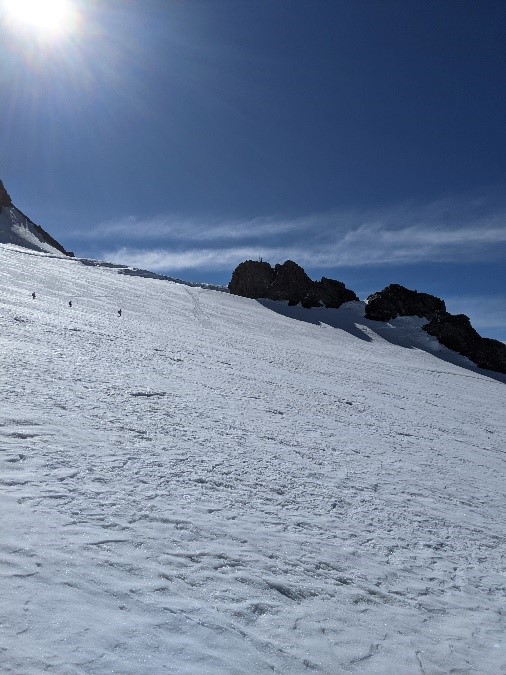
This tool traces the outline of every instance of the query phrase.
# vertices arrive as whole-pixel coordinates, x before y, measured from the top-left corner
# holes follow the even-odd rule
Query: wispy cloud
[[[486,200],[446,199],[424,205],[408,203],[376,210],[343,210],[291,219],[278,217],[248,219],[211,220],[165,216],[147,219],[131,217],[100,224],[85,233],[74,233],[109,243],[103,249],[102,258],[156,270],[176,270],[201,268],[207,270],[227,269],[244,259],[261,257],[273,263],[293,259],[304,266],[323,268],[431,262],[477,261],[501,256],[506,250],[506,206],[492,205]],[[110,241],[121,242],[121,246],[111,246]]]

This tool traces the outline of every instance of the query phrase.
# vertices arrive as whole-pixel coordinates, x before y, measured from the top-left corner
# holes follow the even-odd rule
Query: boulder
[[[265,298],[275,300],[287,301],[289,305],[296,305],[300,303],[305,308],[324,306],[330,308],[339,308],[343,303],[353,300],[358,300],[357,294],[346,288],[344,283],[323,277],[319,282],[311,280],[302,267],[289,259],[282,264],[276,264],[273,269],[267,262],[258,262],[249,260],[239,264],[233,273],[228,287],[232,294],[253,298]]]
[[[506,345],[497,340],[481,337],[472,326],[469,318],[464,314],[454,315],[445,312],[434,315],[430,322],[422,327],[426,332],[436,337],[440,343],[468,358],[481,368],[506,374]]]
[[[391,284],[381,291],[373,294],[366,299],[365,318],[382,321],[388,321],[400,316],[413,316],[424,317],[430,320],[437,314],[446,311],[446,307],[444,301],[432,295],[411,290],[397,284]]]

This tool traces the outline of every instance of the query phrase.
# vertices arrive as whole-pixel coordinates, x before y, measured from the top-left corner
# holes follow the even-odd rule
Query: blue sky
[[[227,283],[240,260],[260,257],[274,264],[292,258],[315,279],[323,275],[342,280],[362,297],[395,282],[444,297],[451,312],[466,312],[483,335],[506,340],[505,260],[506,256],[506,5],[505,1],[357,0],[92,0],[73,3],[81,18],[77,29],[64,38],[50,42],[7,25],[6,0],[0,0],[0,176],[17,205],[77,255],[123,262],[193,281]]]

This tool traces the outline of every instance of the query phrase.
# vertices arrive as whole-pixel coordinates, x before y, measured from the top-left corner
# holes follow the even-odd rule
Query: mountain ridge
[[[430,322],[423,327],[443,345],[470,359],[480,367],[499,373],[506,373],[506,345],[500,341],[480,336],[465,315],[452,315],[447,312],[444,301],[428,294],[412,291],[397,284],[392,284],[379,292],[374,293],[366,299],[366,317],[384,322],[397,316],[423,316]],[[342,282],[323,277],[319,282],[311,280],[299,265],[289,260],[273,267],[267,262],[247,260],[239,264],[233,272],[228,288],[231,293],[244,297],[287,301],[289,305],[300,305],[308,310],[323,306],[329,309],[339,307],[346,302],[358,300],[358,296]],[[74,257],[74,253],[68,251],[46,231],[32,221],[14,205],[2,181],[0,179],[0,242],[11,244],[46,253]],[[122,274],[172,280],[173,278],[143,270],[133,269],[126,266],[118,266]],[[83,259],[83,264],[108,265]],[[207,286],[180,281],[188,286]]]
[[[74,253],[66,250],[59,242],[40,226],[33,222],[30,218],[14,205],[10,196],[1,180],[0,181],[0,242],[7,243],[47,253],[62,254],[69,257],[73,257]]]

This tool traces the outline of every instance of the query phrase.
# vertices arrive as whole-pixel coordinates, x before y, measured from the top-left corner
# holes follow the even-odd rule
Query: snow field
[[[0,245],[0,495],[0,596],[0,657],[3,672],[12,673],[326,673],[407,674],[412,673],[506,673],[504,594],[505,586],[505,381],[446,351],[420,330],[421,319],[403,319],[387,325],[364,320],[362,303],[349,303],[338,310],[303,310],[163,281],[119,274],[115,268],[84,266],[78,262]]]

